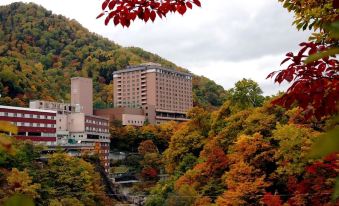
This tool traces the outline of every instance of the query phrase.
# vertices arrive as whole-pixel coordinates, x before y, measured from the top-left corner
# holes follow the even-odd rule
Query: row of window
[[[192,96],[190,95],[185,95],[178,93],[180,94],[168,92],[157,92],[157,96],[156,96],[158,99],[158,93],[164,94],[159,96],[162,98],[168,98],[172,99],[174,95],[175,96],[178,97],[178,96],[180,97],[184,97],[180,99],[187,98],[192,98]],[[168,96],[165,96],[166,95]]]
[[[138,74],[134,75],[136,76],[132,75],[133,76],[129,75],[123,75],[122,78],[123,79],[138,78],[141,76]]]
[[[97,120],[86,119],[86,123],[96,124],[99,125],[108,126],[108,123],[104,121],[98,121],[100,120],[95,121]]]
[[[189,107],[188,105],[184,106],[175,106],[164,104],[157,104],[157,106],[161,109],[171,109],[183,111],[188,109]]]
[[[157,82],[161,83],[159,84],[164,84],[161,82],[167,82],[172,83],[170,82],[174,83],[171,85],[176,84],[188,86],[191,85],[186,81],[177,81],[165,78],[156,78]],[[181,80],[180,78],[179,80]]]
[[[187,91],[191,91],[191,87],[187,87],[173,86],[171,87],[170,85],[160,84],[160,87],[158,84],[156,88],[159,90],[160,89],[179,92]]]
[[[108,129],[97,128],[93,127],[86,127],[86,131],[102,132],[103,132],[107,133],[108,131]]]
[[[22,122],[13,122],[14,125],[19,126],[32,127],[49,128],[55,128],[56,125],[54,124],[37,123],[32,123]]]
[[[134,84],[134,79],[131,83],[132,83],[131,85],[130,83],[128,80],[127,82],[123,81],[122,83],[123,83],[122,87],[132,87],[141,85],[138,83],[139,81],[138,79],[136,84]]]
[[[109,153],[109,150],[100,150],[100,152],[98,152],[104,154]]]
[[[40,136],[45,137],[54,137],[57,135],[54,133],[49,133],[33,132],[18,132],[18,134],[16,135],[21,136],[29,136],[42,137]]]
[[[188,105],[192,104],[192,102],[188,101],[189,100],[185,101],[180,100],[178,101],[171,101],[171,98],[170,100],[166,99],[167,100],[163,99],[158,100],[160,101],[157,100],[157,104],[158,102],[163,103],[172,104],[173,102],[173,104]]]
[[[86,136],[82,135],[77,135],[73,134],[72,136],[71,134],[71,137],[76,138],[83,138]],[[99,136],[99,134],[97,139],[109,139],[109,137],[103,136]],[[86,145],[86,142],[82,142],[83,145],[85,143]]]
[[[127,122],[133,124],[144,124],[144,121],[128,120]]]
[[[20,113],[3,112],[0,112],[0,116],[11,117],[15,117],[28,118],[41,119],[45,119],[54,120],[55,118],[55,116],[45,115],[28,114]]]

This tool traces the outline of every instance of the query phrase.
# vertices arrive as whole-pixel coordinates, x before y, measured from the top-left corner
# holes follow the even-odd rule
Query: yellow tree
[[[271,185],[267,180],[266,166],[273,162],[274,148],[259,134],[255,134],[252,136],[243,135],[238,138],[235,144],[231,149],[232,153],[228,156],[231,163],[229,171],[224,174],[227,189],[216,201],[218,205],[258,205],[261,200],[260,195],[264,194],[266,188]]]
[[[38,197],[39,197],[38,191],[41,187],[40,184],[32,182],[32,177],[30,177],[27,170],[19,171],[18,169],[14,168],[13,168],[11,172],[8,174],[7,179],[8,185],[8,189],[7,191],[9,195],[20,194],[26,195],[34,199]]]

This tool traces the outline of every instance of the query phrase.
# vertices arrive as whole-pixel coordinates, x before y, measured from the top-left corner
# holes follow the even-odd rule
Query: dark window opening
[[[28,132],[28,136],[41,136],[41,132]]]
[[[92,135],[90,134],[86,136],[88,137],[86,138],[91,139],[99,139],[99,135]]]

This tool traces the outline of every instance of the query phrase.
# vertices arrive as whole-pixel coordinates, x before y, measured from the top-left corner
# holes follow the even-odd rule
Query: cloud
[[[292,25],[293,15],[287,12],[277,0],[261,0],[257,1],[249,0],[202,0],[202,7],[187,11],[186,15],[169,15],[165,20],[158,20],[154,23],[144,23],[138,20],[128,29],[111,25],[105,27],[102,19],[96,20],[95,18],[100,12],[101,0],[92,1],[74,0],[48,0],[33,0],[31,1],[41,5],[54,12],[76,20],[91,31],[102,35],[124,46],[136,46],[157,54],[189,70],[198,75],[203,75],[215,81],[226,88],[232,87],[236,81],[244,78],[250,78],[258,82],[263,89],[266,95],[274,94],[279,90],[285,89],[286,85],[280,87],[265,79],[268,73],[279,68],[280,61],[288,51],[296,51],[300,42],[307,40],[308,32],[298,32]],[[2,0],[0,4],[8,4],[15,1],[9,0]]]
[[[234,62],[224,61],[210,61],[203,65],[198,65],[192,64],[191,67],[194,68],[198,68],[197,73],[214,80],[217,83],[228,89],[233,87],[235,83],[243,78],[251,79],[259,83],[260,86],[264,92],[265,95],[271,95],[275,94],[279,91],[283,91],[286,90],[287,86],[286,84],[279,85],[275,84],[272,79],[266,79],[267,75],[271,72],[279,69],[279,66],[271,66],[280,64],[282,54],[277,55],[269,55],[254,59]]]

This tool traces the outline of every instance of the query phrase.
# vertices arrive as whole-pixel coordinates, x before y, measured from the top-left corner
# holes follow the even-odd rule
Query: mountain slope
[[[145,51],[139,48],[124,48],[105,38],[90,32],[74,20],[70,20],[60,15],[55,15],[40,6],[34,4],[14,3],[7,6],[0,6],[0,95],[1,93],[0,104],[27,106],[29,99],[40,99],[61,101],[70,99],[69,93],[70,89],[70,78],[76,76],[93,77],[95,95],[94,95],[95,107],[108,107],[112,101],[112,71],[123,69],[128,65],[133,65],[148,62],[160,63],[165,67],[182,70],[174,64],[154,54]],[[221,105],[225,96],[225,92],[223,88],[207,78],[194,76],[194,104],[211,108]]]

